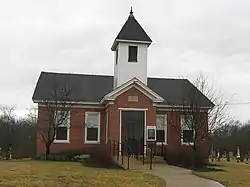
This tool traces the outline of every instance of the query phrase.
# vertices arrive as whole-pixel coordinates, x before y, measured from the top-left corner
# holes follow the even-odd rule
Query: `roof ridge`
[[[167,80],[165,79],[170,80],[189,80],[185,78],[174,78],[160,77],[146,77],[152,79],[156,79]]]
[[[69,75],[84,76],[93,76],[108,77],[114,77],[114,75],[110,75],[96,74],[81,73],[77,73],[63,72],[59,72],[45,71],[41,71],[41,74],[50,74],[65,75]],[[174,78],[168,77],[170,78],[166,77],[147,77],[147,79],[153,79],[168,80],[189,80],[186,78]]]
[[[113,75],[105,75],[93,74],[89,74],[85,73],[87,74],[83,73],[73,73],[67,72],[69,73],[65,72],[55,72],[45,71],[41,71],[41,75],[42,73],[46,74],[50,74],[65,75],[70,75],[85,76],[96,76],[109,77],[113,77]]]

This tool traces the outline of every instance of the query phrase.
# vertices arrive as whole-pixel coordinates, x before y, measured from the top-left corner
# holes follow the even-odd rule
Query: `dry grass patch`
[[[198,171],[195,171],[194,174],[195,174],[202,177],[211,179],[220,182],[226,186],[229,187],[249,187],[250,185],[250,166],[249,164],[241,163],[236,163],[236,161],[226,162],[227,161],[223,161],[221,162],[214,162],[213,164],[218,165],[216,166],[210,166],[206,169]]]
[[[73,187],[136,187],[160,187],[164,186],[164,181],[154,176],[146,174],[119,169],[109,169],[105,168],[85,167],[80,164],[81,163],[63,162],[32,161],[31,161],[0,161],[0,186],[12,186],[19,187],[23,186],[30,187],[64,187],[68,186]]]

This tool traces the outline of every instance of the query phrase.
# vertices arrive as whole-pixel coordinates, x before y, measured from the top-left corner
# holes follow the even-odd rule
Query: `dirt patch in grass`
[[[32,187],[64,187],[68,186],[73,187],[117,187],[161,187],[164,185],[164,181],[157,177],[151,175],[125,170],[118,168],[114,168],[110,169],[106,168],[90,167],[86,167],[79,163],[65,162],[32,161],[0,161],[0,186],[12,186],[19,187],[23,186]]]
[[[224,185],[228,187],[249,187],[250,185],[250,165],[248,165],[244,163],[236,163],[236,161],[226,162],[227,161],[224,161],[220,162],[216,162],[202,169],[197,170],[193,172],[195,174],[202,177],[211,179],[220,182]]]

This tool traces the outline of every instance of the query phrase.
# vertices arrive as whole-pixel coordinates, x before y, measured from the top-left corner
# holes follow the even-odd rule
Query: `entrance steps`
[[[154,156],[153,159],[153,163],[158,164],[166,164],[166,161],[165,161],[163,156]]]
[[[160,156],[154,156],[152,159],[152,163],[155,164],[166,164],[166,160],[165,162],[164,157]],[[150,157],[148,156],[147,155],[144,159],[144,163],[149,164],[150,164]],[[140,160],[142,163],[143,161],[143,157],[141,156],[137,159]]]
[[[145,165],[143,165],[141,161],[138,160],[134,157],[123,156],[123,159],[122,156],[119,156],[119,160],[117,160],[117,156],[113,158],[116,163],[117,164],[121,167],[125,169],[136,170],[138,170],[145,169]]]
[[[138,170],[142,170],[149,169],[150,167],[150,159],[149,157],[145,157],[144,160],[144,166],[143,163],[143,158],[140,154],[140,156],[138,156],[138,160],[135,156],[133,157],[123,156],[123,160],[122,161],[122,156],[119,156],[118,160],[117,157],[117,156],[113,158],[114,160],[119,166],[125,168],[123,169]],[[152,169],[154,166],[154,164],[166,164],[166,162],[163,157],[159,156],[154,156],[152,160]]]

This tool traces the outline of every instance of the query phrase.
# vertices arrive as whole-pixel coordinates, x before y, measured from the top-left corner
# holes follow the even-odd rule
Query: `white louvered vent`
[[[128,101],[131,102],[138,102],[138,96],[128,96]]]

